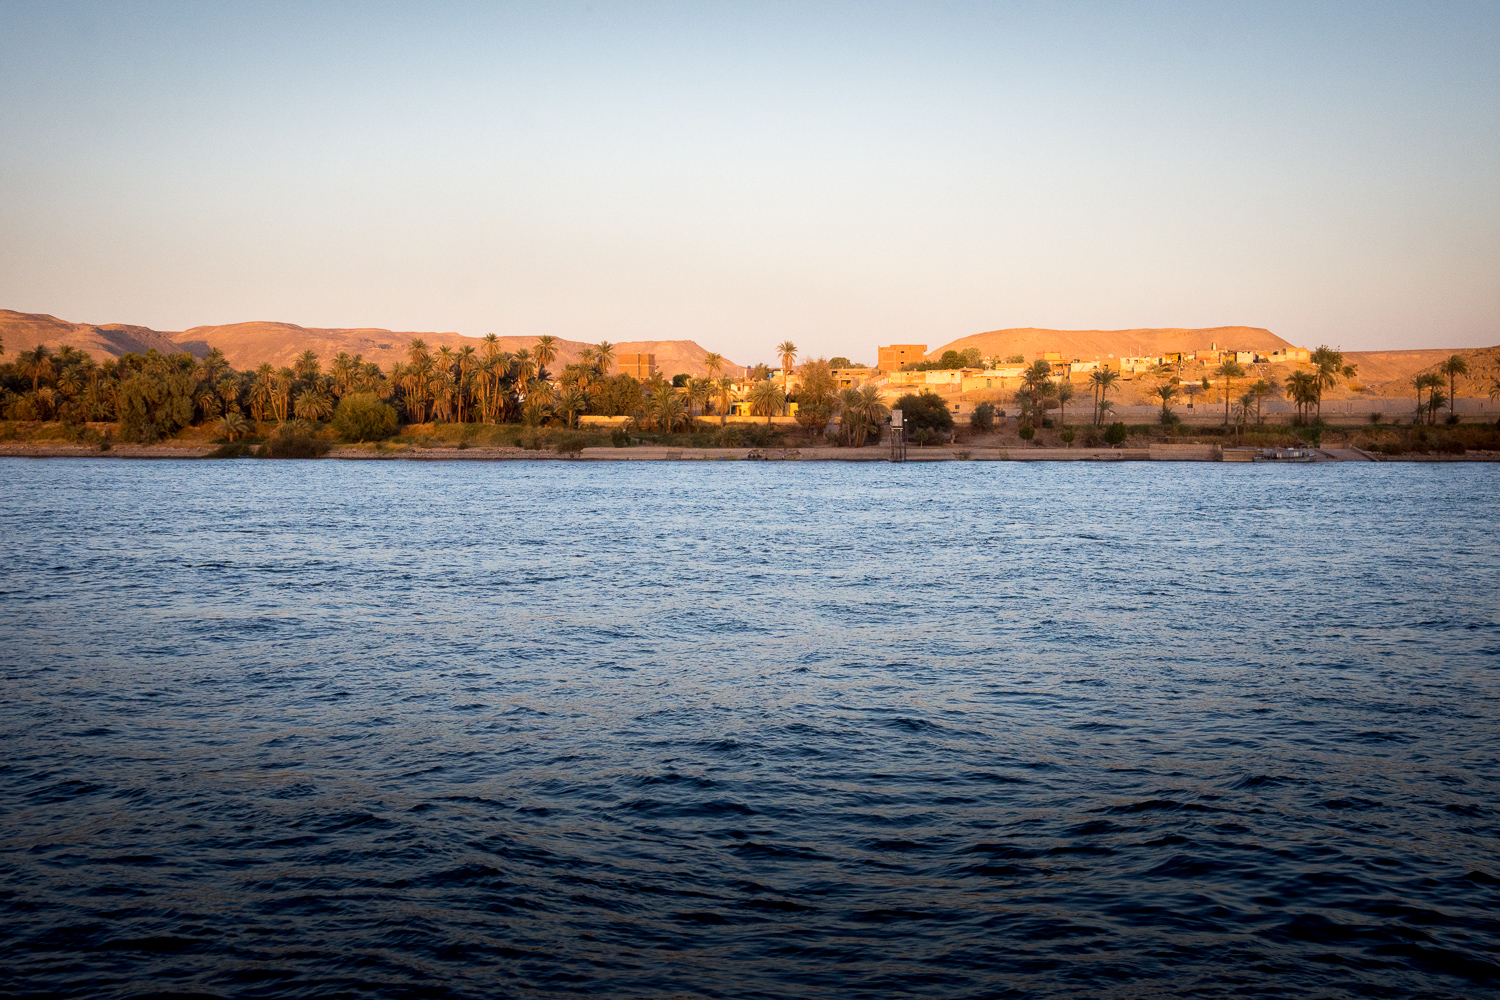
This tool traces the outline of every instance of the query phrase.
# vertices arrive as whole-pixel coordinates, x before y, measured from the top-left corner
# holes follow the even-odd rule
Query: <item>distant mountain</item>
[[[1035,328],[1015,328],[991,331],[958,339],[929,353],[926,357],[935,360],[945,351],[978,347],[983,356],[1002,358],[1020,353],[1030,361],[1046,352],[1059,352],[1067,359],[1106,360],[1111,356],[1158,356],[1168,352],[1207,350],[1215,343],[1219,349],[1268,351],[1293,345],[1265,329],[1239,326],[1200,329],[1152,328],[1117,330],[1055,330]]]
[[[394,362],[406,360],[410,341],[421,338],[431,350],[445,345],[455,349],[467,344],[479,349],[484,341],[450,332],[396,332],[375,328],[306,328],[282,322],[253,322],[197,327],[178,333],[160,332],[136,326],[73,324],[49,315],[0,310],[0,335],[8,356],[43,343],[54,349],[66,345],[85,351],[101,361],[128,353],[141,353],[153,349],[161,353],[188,352],[201,358],[217,347],[235,369],[248,370],[267,362],[277,367],[289,365],[308,348],[326,364],[342,351],[388,368]],[[698,376],[709,373],[703,362],[708,350],[689,340],[625,341],[615,344],[616,354],[655,353],[659,370],[668,377],[681,373]],[[555,344],[559,355],[550,367],[555,372],[577,360],[586,343],[559,339]],[[538,337],[500,337],[502,350],[533,349]],[[746,369],[726,361],[723,374],[742,375]]]

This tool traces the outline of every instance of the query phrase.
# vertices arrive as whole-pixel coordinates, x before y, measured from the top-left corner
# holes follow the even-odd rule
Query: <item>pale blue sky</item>
[[[1265,326],[1297,343],[1366,348],[1500,344],[1500,3],[1174,4],[586,3],[488,4],[0,3],[0,307],[167,328],[248,320],[615,340],[687,337],[749,363],[789,336],[807,352],[873,360],[876,343],[946,341],[996,327]]]

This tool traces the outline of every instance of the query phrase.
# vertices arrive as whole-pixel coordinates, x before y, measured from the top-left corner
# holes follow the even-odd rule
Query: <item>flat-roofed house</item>
[[[924,360],[927,344],[899,344],[878,347],[878,358],[877,369],[883,372],[890,372],[899,370],[903,365]]]

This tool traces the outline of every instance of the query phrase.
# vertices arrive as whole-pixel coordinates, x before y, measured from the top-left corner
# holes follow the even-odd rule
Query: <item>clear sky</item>
[[[943,342],[996,327],[1265,326],[1297,343],[1363,349],[1500,344],[1500,3],[774,3],[237,3],[0,3],[0,307],[169,329],[246,320],[597,339],[691,338],[742,363],[770,359],[772,344],[791,337],[805,352],[873,361],[877,342]]]

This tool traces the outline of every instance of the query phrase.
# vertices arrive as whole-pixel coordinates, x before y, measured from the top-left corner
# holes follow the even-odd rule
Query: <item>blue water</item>
[[[1474,997],[1500,989],[1500,576],[1495,465],[1036,464],[119,462],[0,459],[0,992],[7,996],[440,997]]]

